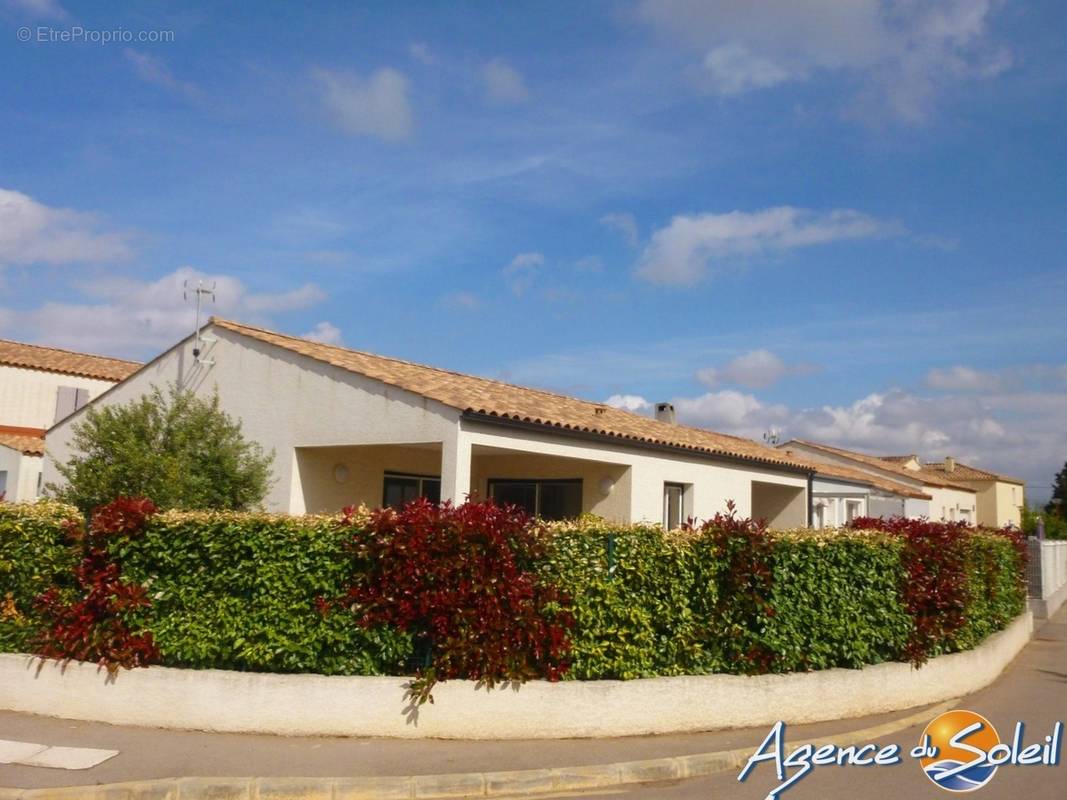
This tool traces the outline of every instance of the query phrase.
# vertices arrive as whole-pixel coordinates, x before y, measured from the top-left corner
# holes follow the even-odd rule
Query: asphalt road
[[[962,700],[957,706],[983,715],[995,726],[1002,740],[1009,739],[1017,721],[1026,723],[1026,742],[1041,741],[1057,720],[1067,724],[1067,607],[1038,631],[1034,639],[993,685]],[[880,740],[878,744],[897,743],[905,754],[899,765],[884,767],[818,767],[780,795],[787,800],[853,800],[857,798],[915,800],[947,798],[954,794],[935,786],[923,773],[918,763],[907,756],[907,752],[918,743],[924,728],[923,724]],[[757,766],[744,783],[739,783],[735,772],[675,784],[640,787],[612,796],[631,800],[762,800],[777,784],[773,765],[766,762]],[[1057,766],[1001,766],[987,785],[967,795],[983,800],[1067,800],[1067,767],[1062,762]],[[1067,760],[1067,742],[1061,755]]]

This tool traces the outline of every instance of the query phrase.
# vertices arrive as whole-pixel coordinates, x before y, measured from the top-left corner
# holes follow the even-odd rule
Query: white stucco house
[[[37,498],[41,491],[45,432],[47,428],[75,411],[129,375],[139,367],[139,363],[0,339],[0,494],[8,501],[27,502]]]
[[[766,518],[773,527],[799,527],[808,524],[812,468],[785,453],[744,439],[673,423],[673,409],[662,403],[656,420],[597,403],[293,337],[213,317],[197,335],[181,341],[89,404],[124,404],[158,386],[174,384],[205,396],[217,391],[222,408],[242,422],[245,435],[275,453],[274,482],[264,505],[270,510],[295,514],[336,511],[349,503],[394,504],[420,495],[461,502],[469,496],[516,503],[545,518],[562,518],[588,511],[619,522],[650,521],[675,526],[689,517],[708,518],[734,501],[740,515]],[[54,465],[69,459],[71,430],[84,413],[81,409],[52,427],[46,435],[45,481],[59,481]]]
[[[792,440],[777,447],[795,456],[835,467],[845,467],[881,481],[889,481],[897,487],[895,495],[887,491],[870,501],[870,516],[904,516],[910,518],[926,518],[938,521],[962,521],[972,525],[977,523],[977,494],[975,489],[934,470],[912,470],[899,461],[803,440]],[[900,490],[905,488],[910,494]]]
[[[820,462],[804,458],[794,450],[785,450],[794,459],[809,463],[814,472],[811,493],[812,497],[811,528],[824,528],[846,526],[856,518],[866,516],[887,518],[907,515],[908,510],[917,517],[927,513],[931,496],[912,486],[838,463]]]
[[[1021,527],[1021,510],[1025,504],[1025,483],[1022,479],[964,464],[950,455],[937,462],[922,462],[917,455],[903,456],[884,456],[885,460],[894,462],[913,472],[931,476],[947,478],[954,483],[968,487],[976,492],[976,518],[979,525],[998,528],[1006,526]]]

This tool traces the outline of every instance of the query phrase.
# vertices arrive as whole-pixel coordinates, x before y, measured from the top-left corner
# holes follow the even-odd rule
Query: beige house
[[[671,407],[662,403],[656,420],[597,403],[306,340],[224,320],[212,318],[197,336],[189,336],[95,400],[93,404],[125,403],[160,385],[175,384],[205,396],[217,391],[223,409],[241,421],[246,436],[275,452],[274,483],[264,504],[271,510],[295,514],[335,511],[350,503],[395,504],[419,495],[462,502],[467,496],[515,503],[544,518],[562,518],[588,511],[616,521],[652,521],[674,526],[689,517],[708,518],[734,500],[740,515],[766,518],[775,528],[807,525],[812,468],[782,452],[748,440],[675,424]],[[79,411],[48,430],[45,481],[58,480],[55,464],[69,459],[71,428],[84,412]]]
[[[901,516],[946,521],[962,521],[974,525],[977,520],[977,490],[934,470],[911,469],[897,459],[880,457],[804,440],[791,440],[778,447],[799,457],[838,467],[846,467],[878,479],[891,481],[912,491],[912,496],[905,496]],[[871,516],[894,516],[895,514],[879,510]]]
[[[139,367],[138,363],[0,339],[0,492],[7,501],[32,501],[40,494],[45,430],[128,376]]]
[[[895,462],[914,472],[931,476],[939,476],[973,489],[977,495],[977,524],[990,527],[1021,526],[1021,510],[1025,503],[1025,481],[1019,479],[984,470],[961,463],[948,456],[943,461],[922,463],[916,455],[898,457],[884,457],[890,461]]]

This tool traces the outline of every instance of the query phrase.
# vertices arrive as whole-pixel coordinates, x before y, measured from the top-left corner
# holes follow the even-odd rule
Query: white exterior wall
[[[822,507],[821,521],[823,527],[832,527],[844,525],[847,521],[847,502],[859,503],[859,510],[854,516],[867,516],[869,512],[869,501],[870,491],[868,487],[837,481],[824,477],[816,476],[813,481],[812,489],[813,499],[813,526],[817,526],[820,516],[817,510]]]
[[[33,502],[37,497],[38,476],[42,473],[42,456],[26,455],[14,449],[0,445],[0,471],[6,472],[6,485],[4,491],[4,502]]]
[[[558,457],[602,462],[627,468],[629,475],[629,520],[659,523],[663,522],[663,495],[665,482],[690,484],[689,501],[691,505],[684,512],[699,519],[706,519],[718,512],[725,512],[728,499],[735,502],[739,516],[747,517],[752,515],[752,482],[757,481],[807,490],[807,476],[727,463],[717,463],[681,454],[658,455],[651,451],[605,442],[589,441],[467,420],[462,420],[460,437],[461,445],[516,449]],[[626,491],[626,484],[620,479],[612,493]],[[793,525],[806,525],[806,519],[789,522]],[[588,486],[585,491],[597,491],[597,486]]]
[[[215,360],[215,366],[198,365],[193,359],[191,338],[173,348],[114,389],[99,401],[103,405],[122,404],[151,391],[151,387],[175,383],[207,398],[217,389],[224,411],[241,421],[245,437],[276,453],[272,471],[276,479],[264,503],[267,510],[301,514],[305,511],[299,473],[296,469],[296,447],[340,445],[440,442],[455,437],[459,413],[438,403],[370,379],[222,329],[209,328],[218,341],[207,347],[203,358]],[[45,482],[58,480],[54,464],[70,457],[69,440],[72,426],[85,412],[79,411],[50,430],[46,437]]]
[[[975,492],[945,487],[927,486],[923,489],[925,493],[931,495],[930,508],[930,519],[940,521],[957,521],[966,520],[972,525],[976,524],[977,512],[977,496]],[[967,511],[966,515],[962,514],[963,509]]]
[[[115,384],[109,381],[4,365],[0,365],[0,424],[14,426],[46,429],[54,424],[59,387],[74,387],[88,390],[90,401]]]

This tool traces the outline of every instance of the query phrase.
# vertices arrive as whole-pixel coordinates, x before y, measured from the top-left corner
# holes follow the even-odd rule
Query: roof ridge
[[[87,352],[67,349],[49,345],[38,344],[3,338],[0,338],[0,344],[11,344],[23,347],[29,347],[77,356],[124,363],[135,365],[142,365],[144,362]]]
[[[667,428],[682,432],[688,431],[733,442],[758,451],[741,456],[748,460],[798,465],[795,459],[775,449],[746,438],[698,427],[666,423],[659,420],[600,402],[470,374],[343,346],[323,343],[211,315],[207,323],[252,335],[258,334],[325,349],[340,355],[354,355],[428,371],[467,380],[474,380],[516,391],[573,403],[593,410],[608,409],[614,414],[666,427],[661,433],[648,441],[667,441],[671,438],[665,434]],[[716,447],[726,454],[727,448],[721,444]],[[322,361],[321,357],[305,353],[308,357]],[[463,407],[453,403],[445,403],[463,411]],[[640,438],[626,434],[620,438]],[[606,427],[603,433],[610,433]],[[276,343],[284,348],[284,343]]]
[[[444,368],[400,358],[344,346],[315,341],[298,336],[213,316],[208,321],[257,331],[267,334],[296,341],[308,343],[341,351],[434,371],[439,373],[466,378],[474,378],[514,389],[538,393],[557,398],[576,401],[593,405],[610,408],[627,413],[632,412],[612,406],[540,388],[520,385],[500,380]]]

